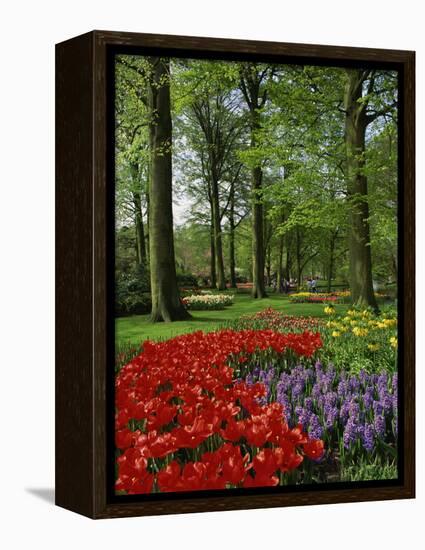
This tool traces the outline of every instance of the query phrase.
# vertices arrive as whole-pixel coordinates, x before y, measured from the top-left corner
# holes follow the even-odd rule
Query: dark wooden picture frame
[[[415,56],[414,52],[360,48],[265,42],[98,31],[94,31],[56,45],[56,504],[92,518],[101,518],[255,508],[410,498],[415,497],[415,375],[414,366],[415,340]],[[397,69],[401,75],[400,102],[403,124],[403,140],[399,150],[403,190],[399,244],[402,251],[400,287],[403,293],[400,310],[402,345],[400,349],[400,430],[403,434],[400,461],[400,479],[395,483],[382,485],[363,483],[342,488],[319,486],[314,490],[291,490],[279,493],[267,491],[234,495],[188,496],[168,495],[161,499],[121,501],[111,499],[107,489],[110,481],[108,457],[111,450],[108,424],[113,410],[107,376],[109,351],[108,340],[111,336],[111,307],[108,303],[108,246],[114,231],[108,213],[109,176],[112,156],[108,139],[109,125],[108,52],[115,47],[148,48],[189,56],[193,52],[210,58],[227,53],[288,62],[335,64],[352,63],[386,64]]]

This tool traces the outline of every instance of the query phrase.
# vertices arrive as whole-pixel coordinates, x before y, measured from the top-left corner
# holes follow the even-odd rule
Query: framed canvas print
[[[95,31],[58,44],[56,48],[56,504],[96,519],[100,518],[404,498],[415,497],[414,378],[414,52]]]

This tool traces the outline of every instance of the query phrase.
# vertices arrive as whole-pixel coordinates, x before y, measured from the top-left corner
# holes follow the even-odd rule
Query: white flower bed
[[[193,295],[183,298],[183,302],[187,309],[196,310],[219,310],[225,307],[233,304],[234,298],[233,294],[205,294],[203,295]]]

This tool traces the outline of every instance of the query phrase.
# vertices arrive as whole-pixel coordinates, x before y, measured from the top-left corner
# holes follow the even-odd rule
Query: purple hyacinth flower
[[[372,407],[374,399],[374,390],[372,386],[367,386],[362,398],[363,400],[363,404],[366,410],[368,410]]]
[[[297,398],[301,396],[304,390],[304,388],[305,386],[303,381],[299,380],[292,386],[292,396],[293,398]]]
[[[321,395],[321,389],[319,384],[317,383],[313,386],[311,394],[313,398],[317,400]]]
[[[346,422],[349,416],[349,401],[344,401],[341,406],[340,411],[340,417],[344,424]]]
[[[362,369],[359,374],[359,382],[365,386],[369,383],[369,376],[365,370],[363,369]]]
[[[376,433],[378,437],[383,438],[385,434],[385,429],[386,425],[384,417],[381,415],[375,415],[374,420],[374,428]]]
[[[298,423],[302,424],[304,430],[306,429],[309,423],[311,414],[309,411],[304,408],[300,406],[296,406],[295,409],[295,413]]]
[[[387,394],[381,398],[381,403],[384,410],[387,413],[391,412],[391,411],[393,407],[393,400],[391,395]]]
[[[343,437],[344,446],[347,450],[357,439],[358,433],[358,426],[354,418],[350,417],[346,425],[344,430]]]
[[[396,417],[397,414],[398,408],[398,398],[397,394],[394,394],[392,397],[392,407],[393,413]]]
[[[292,379],[290,375],[286,373],[282,373],[280,377],[280,379],[278,383],[278,386],[282,388],[283,391],[287,391],[290,387],[291,385]]]
[[[304,401],[304,406],[307,411],[312,412],[313,408],[313,399],[310,397],[306,397]]]
[[[338,419],[339,414],[338,411],[338,407],[334,407],[329,409],[326,415],[325,421],[325,425],[327,429],[333,429],[334,426]]]
[[[355,376],[351,376],[349,380],[349,386],[350,390],[357,393],[360,387],[360,384],[358,378]]]
[[[349,416],[354,418],[358,418],[359,416],[360,411],[360,407],[359,405],[353,397],[349,403]]]
[[[397,391],[398,385],[398,373],[396,373],[393,375],[392,382],[392,388],[394,392]]]
[[[311,439],[319,439],[322,437],[323,433],[323,429],[320,423],[320,421],[317,415],[313,413],[310,417],[309,422],[309,426],[308,433]]]
[[[383,406],[381,402],[376,400],[374,400],[373,404],[373,408],[375,416],[378,416],[383,414]]]
[[[343,398],[347,396],[349,387],[348,388],[348,384],[346,380],[341,379],[339,383],[338,382],[337,392],[339,397]]]
[[[256,365],[253,370],[252,373],[253,376],[256,380],[260,374],[261,370],[261,369],[259,365]]]
[[[388,377],[387,373],[383,372],[380,374],[379,375],[377,380],[377,384],[378,388],[387,388],[388,381]]]
[[[366,450],[366,451],[370,452],[374,449],[375,439],[374,426],[370,424],[366,424],[363,431],[362,438],[362,442],[363,446]]]

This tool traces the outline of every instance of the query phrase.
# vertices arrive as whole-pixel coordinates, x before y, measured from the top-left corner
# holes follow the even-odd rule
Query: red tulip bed
[[[244,381],[243,374],[255,366],[273,363],[274,368],[283,372],[301,362],[309,363],[322,344],[320,334],[309,331],[298,333],[283,333],[272,330],[234,330],[227,329],[209,333],[197,332],[176,337],[163,342],[144,342],[142,352],[121,368],[116,378],[116,491],[120,494],[132,494],[273,486],[307,481],[313,464],[319,462],[324,452],[323,440],[309,438],[300,425],[289,427],[282,404],[275,402],[267,402],[265,385],[259,382],[251,383]]]

